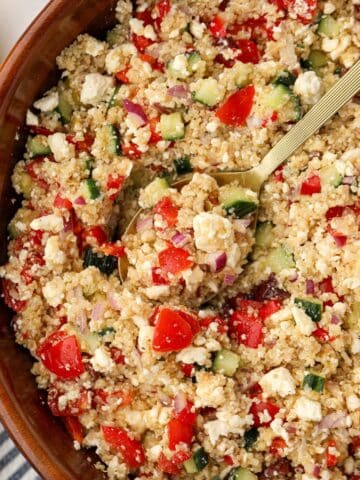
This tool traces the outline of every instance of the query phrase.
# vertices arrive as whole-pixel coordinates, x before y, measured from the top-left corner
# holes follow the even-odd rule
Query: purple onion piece
[[[148,119],[141,105],[138,104],[124,98],[123,103],[124,107],[127,112],[132,114],[138,117],[139,119],[140,126],[144,126],[148,123]]]
[[[169,88],[167,92],[169,96],[180,99],[186,99],[189,95],[189,91],[187,87],[187,86],[180,84],[182,85],[176,85],[172,87]]]
[[[345,185],[351,185],[355,183],[356,179],[356,177],[354,176],[345,176],[344,178],[343,176],[342,184]]]
[[[224,279],[224,284],[228,286],[229,286],[233,285],[236,280],[237,276],[234,274],[225,274]]]
[[[178,246],[176,247],[182,246],[186,244],[188,240],[188,237],[184,234],[180,232],[176,232],[171,239],[173,245]]]
[[[74,201],[74,204],[79,205],[85,205],[86,203],[86,201],[83,196],[81,196],[77,197]]]
[[[313,280],[309,279],[307,280],[306,281],[306,294],[314,294],[315,292],[315,284]]]
[[[227,254],[224,252],[217,252],[219,253],[210,254],[208,257],[210,266],[213,273],[217,273],[221,271],[225,268],[227,261]]]
[[[337,315],[333,314],[331,318],[331,324],[337,325],[341,323],[341,321],[339,317]]]
[[[153,225],[153,221],[152,217],[146,217],[142,218],[139,218],[139,220],[137,222],[136,228],[137,232],[143,232],[143,231],[151,229]]]

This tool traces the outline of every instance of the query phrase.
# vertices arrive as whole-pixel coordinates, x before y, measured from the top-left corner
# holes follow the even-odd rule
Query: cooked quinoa
[[[117,10],[118,25],[101,41],[84,33],[56,59],[62,75],[59,83],[34,104],[26,116],[29,135],[24,156],[16,165],[12,178],[15,191],[24,198],[9,227],[9,262],[0,269],[5,303],[16,312],[13,322],[17,342],[29,349],[35,360],[33,372],[41,389],[47,390],[49,410],[64,421],[77,449],[94,447],[100,458],[98,465],[113,480],[132,478],[185,478],[243,480],[267,479],[326,480],[360,480],[360,197],[360,107],[355,98],[266,181],[260,198],[255,239],[251,236],[251,211],[242,208],[249,203],[250,192],[234,193],[231,206],[222,198],[222,190],[208,174],[212,171],[247,168],[259,163],[264,155],[360,57],[360,6],[358,0],[177,1],[139,2],[135,10],[126,0],[120,0]],[[135,231],[122,239],[125,226],[141,205],[143,209]],[[127,279],[122,285],[118,275],[118,259],[127,255],[130,265]],[[182,174],[194,172],[193,182],[179,191],[170,187]],[[194,301],[207,297],[209,292],[222,294],[206,305],[194,307]]]

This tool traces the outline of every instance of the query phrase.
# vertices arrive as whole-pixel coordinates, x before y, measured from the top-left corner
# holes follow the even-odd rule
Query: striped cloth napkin
[[[35,472],[17,449],[14,444],[9,438],[7,433],[0,423],[0,480],[42,480],[36,472]]]

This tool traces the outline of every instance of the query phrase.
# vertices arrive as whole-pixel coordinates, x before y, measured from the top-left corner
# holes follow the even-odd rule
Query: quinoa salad
[[[209,172],[253,167],[360,57],[360,0],[207,0],[166,0],[132,3],[121,0],[116,9],[118,24],[101,39],[83,33],[56,60],[61,74],[59,83],[33,104],[26,116],[28,135],[24,157],[16,164],[11,181],[22,202],[9,226],[8,263],[0,268],[5,303],[15,312],[13,323],[17,342],[27,348],[34,358],[33,370],[39,388],[46,391],[49,410],[63,421],[77,448],[94,448],[100,458],[96,466],[111,480],[183,478],[225,480],[360,480],[360,104],[356,97],[269,178],[259,197],[237,185],[219,186]],[[119,279],[118,259],[128,259],[128,275],[123,284]],[[192,182],[180,189],[170,186],[182,176],[193,172]],[[122,235],[137,209],[142,208],[133,232]]]

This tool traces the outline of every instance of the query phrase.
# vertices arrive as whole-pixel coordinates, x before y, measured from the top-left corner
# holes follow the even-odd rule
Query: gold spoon
[[[284,162],[313,134],[321,127],[343,106],[360,90],[360,60],[321,98],[321,100],[297,123],[291,129],[266,155],[258,165],[250,169],[243,171],[228,171],[209,173],[217,182],[219,186],[221,186],[235,182],[241,186],[249,189],[256,193],[259,197],[262,186],[271,174]],[[122,282],[126,279],[128,268],[128,262],[126,256],[119,260],[119,274]],[[132,219],[124,232],[124,236],[135,233],[137,220],[143,210],[139,210]],[[187,174],[170,186],[179,190],[191,181],[193,174]]]

